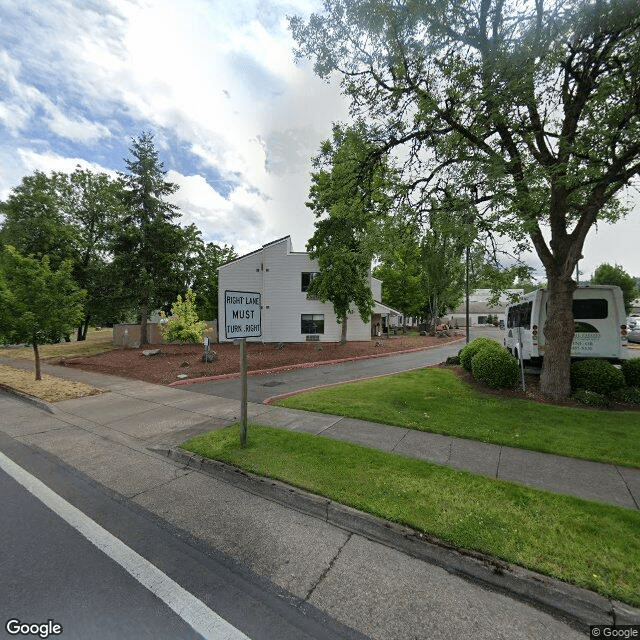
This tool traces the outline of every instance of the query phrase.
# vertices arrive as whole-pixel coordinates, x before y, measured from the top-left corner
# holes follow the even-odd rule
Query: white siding
[[[305,342],[307,336],[301,332],[301,314],[324,314],[324,334],[319,334],[319,341],[336,342],[341,338],[341,325],[337,322],[331,303],[322,303],[317,300],[309,300],[306,293],[301,290],[301,273],[306,272],[315,272],[319,270],[317,264],[305,252],[291,252],[291,239],[287,237],[264,246],[260,249],[220,268],[219,273],[219,341],[226,341],[224,327],[224,290],[257,291],[262,295],[261,321],[262,325],[262,337],[248,340],[268,342]],[[347,325],[347,340],[369,340],[371,336],[370,323],[363,323],[357,311],[350,314]]]

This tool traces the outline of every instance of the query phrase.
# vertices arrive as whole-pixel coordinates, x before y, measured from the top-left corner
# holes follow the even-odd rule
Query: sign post
[[[247,432],[247,354],[246,337],[261,337],[261,294],[254,292],[233,291],[225,290],[225,335],[227,339],[238,339],[240,346],[241,394],[241,406],[240,441],[242,447],[246,446]]]

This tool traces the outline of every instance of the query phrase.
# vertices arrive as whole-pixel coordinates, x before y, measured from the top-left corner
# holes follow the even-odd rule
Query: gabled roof
[[[290,235],[288,235],[283,237],[265,244],[259,248],[253,251],[243,255],[218,267],[218,270],[225,268],[230,265],[262,251],[267,247],[288,240],[290,241]]]

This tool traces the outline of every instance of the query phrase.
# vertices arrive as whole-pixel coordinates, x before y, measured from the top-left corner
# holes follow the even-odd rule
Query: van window
[[[608,301],[604,299],[589,298],[591,299],[573,299],[573,315],[575,320],[586,319],[606,319],[608,316]]]

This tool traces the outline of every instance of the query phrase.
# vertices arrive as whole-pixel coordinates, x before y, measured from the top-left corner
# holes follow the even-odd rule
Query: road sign
[[[234,291],[226,290],[224,295],[225,305],[225,335],[227,339],[254,337],[261,337],[261,294],[256,292]]]

